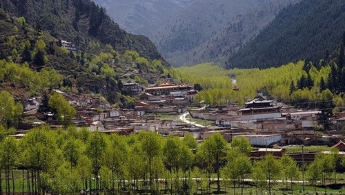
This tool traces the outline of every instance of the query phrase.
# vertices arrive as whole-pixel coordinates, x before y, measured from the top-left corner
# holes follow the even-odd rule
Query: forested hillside
[[[14,17],[25,17],[26,21],[34,26],[38,29],[49,31],[56,38],[72,41],[78,48],[86,50],[88,49],[88,42],[92,41],[92,39],[96,39],[105,44],[109,44],[113,46],[113,48],[119,52],[123,52],[126,50],[135,50],[142,56],[150,60],[157,59],[161,59],[160,55],[157,51],[155,47],[149,39],[143,36],[133,35],[126,32],[113,22],[107,14],[105,9],[100,7],[90,0],[77,0],[57,1],[51,0],[45,1],[25,0],[27,1],[5,0],[0,0],[0,7],[11,14]]]
[[[222,58],[226,59],[226,55],[249,40],[271,21],[280,10],[287,5],[297,0],[285,0],[279,1],[265,0],[261,1],[249,0],[238,0],[232,1],[222,0],[214,1],[200,0],[194,1],[180,13],[166,23],[149,37],[153,41],[166,60],[170,62],[173,66],[191,65],[203,62],[211,61],[215,62]]]
[[[106,8],[110,16],[119,26],[125,30],[134,34],[138,34],[148,36],[153,33],[167,21],[172,18],[180,11],[190,4],[193,0],[144,0],[146,1],[138,0],[110,0],[94,0],[94,2]]]
[[[113,31],[110,37],[106,38],[107,32],[103,31],[102,25],[95,29],[84,26],[77,30],[65,20],[61,17],[54,17],[53,12],[39,18],[35,16],[30,17],[34,9],[28,5],[23,11],[24,16],[18,15],[20,11],[8,12],[0,8],[0,89],[10,92],[12,96],[19,100],[46,93],[53,89],[61,89],[75,93],[90,93],[103,95],[111,104],[122,106],[131,106],[132,99],[125,96],[121,90],[122,82],[137,82],[143,85],[155,82],[161,78],[165,78],[168,73],[158,53],[150,53],[148,48],[153,44],[146,38],[135,40],[136,36],[131,36],[120,29],[119,40],[122,45],[116,45],[116,50],[111,44],[104,44],[96,37],[101,36],[106,40],[117,36],[116,32],[108,26],[108,30]],[[143,46],[140,51],[143,55],[153,57],[157,55],[158,59],[144,58],[138,51],[130,50],[135,48],[136,41]],[[15,6],[10,2],[0,1],[7,11],[15,10]],[[95,9],[102,10],[93,4],[89,5]],[[84,15],[84,23],[88,15]],[[59,9],[54,6],[50,9]],[[38,2],[32,2],[35,6]],[[121,36],[127,37],[122,40]],[[51,20],[55,21],[53,25]],[[67,42],[62,39],[67,39]]]
[[[242,68],[250,68],[259,67],[257,68],[276,67],[291,62],[295,62],[302,59],[310,59],[314,61],[323,58],[328,58],[328,54],[336,49],[343,33],[345,28],[345,14],[344,9],[345,5],[345,1],[332,1],[316,0],[314,1],[304,0],[297,4],[289,6],[281,11],[279,15],[254,39],[241,48],[238,53],[234,53],[227,61],[227,68],[237,67]]]
[[[259,92],[279,102],[285,103],[297,108],[310,109],[319,109],[322,113],[320,118],[325,122],[331,116],[336,112],[343,112],[345,101],[344,97],[345,89],[345,54],[344,50],[345,46],[345,34],[337,42],[339,46],[326,57],[315,61],[308,60],[302,60],[297,62],[279,66],[280,67],[241,69],[235,68],[227,70],[210,63],[206,64],[201,64],[190,67],[181,67],[174,73],[176,77],[185,82],[192,83],[201,91],[193,98],[195,102],[203,101],[208,104],[214,106],[223,106],[231,104],[243,105],[244,101],[249,100],[254,97]],[[328,124],[323,124],[326,129]]]

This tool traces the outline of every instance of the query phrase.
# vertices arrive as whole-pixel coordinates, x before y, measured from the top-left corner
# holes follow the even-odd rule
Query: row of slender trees
[[[191,135],[187,135],[182,139],[170,136],[165,138],[154,132],[141,131],[140,133],[126,136],[114,134],[108,135],[98,132],[90,132],[86,127],[79,130],[73,126],[63,129],[53,130],[49,127],[43,126],[30,131],[22,138],[18,140],[8,134],[8,130],[2,127],[0,129],[0,164],[1,172],[0,193],[27,192],[34,194],[40,194],[46,192],[53,194],[76,194],[83,190],[85,193],[93,191],[100,191],[106,194],[113,194],[149,192],[153,194],[193,194],[203,192],[221,191],[229,182],[237,194],[239,189],[243,192],[245,185],[245,179],[251,179],[256,186],[258,191],[265,189],[271,192],[272,187],[277,179],[288,180],[301,180],[301,170],[306,170],[306,179],[316,185],[319,180],[325,183],[335,172],[335,163],[339,160],[336,152],[332,155],[318,154],[315,161],[305,169],[300,168],[293,159],[285,154],[280,160],[269,154],[260,160],[252,161],[249,156],[252,149],[249,141],[245,138],[236,138],[230,143],[226,142],[219,132],[214,134],[199,144]],[[286,187],[292,190],[292,186]]]

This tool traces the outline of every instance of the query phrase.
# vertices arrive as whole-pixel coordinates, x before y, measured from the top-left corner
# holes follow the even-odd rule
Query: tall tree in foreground
[[[248,156],[247,157],[244,153],[240,153],[238,150],[234,150],[233,147],[228,154],[227,163],[223,170],[224,176],[227,179],[231,180],[232,184],[233,184],[234,194],[236,194],[236,182],[241,188],[241,194],[243,194],[244,183],[244,179],[251,174],[252,170],[252,165],[250,160]]]
[[[139,134],[139,141],[141,145],[141,148],[143,152],[146,156],[148,164],[149,178],[150,190],[154,189],[153,188],[153,175],[152,171],[153,167],[152,168],[154,158],[160,156],[162,148],[161,138],[160,135],[154,132],[141,131]]]
[[[107,147],[106,147],[102,156],[102,164],[103,164],[110,170],[111,174],[110,178],[111,180],[111,189],[114,194],[115,192],[115,181],[116,177],[120,184],[120,182],[124,177],[124,171],[125,165],[127,161],[128,151],[127,145],[124,141],[123,138],[118,135],[114,134],[109,137]]]
[[[92,164],[92,173],[94,177],[96,184],[95,186],[98,191],[99,188],[99,173],[102,165],[101,161],[104,151],[106,147],[106,142],[104,136],[104,134],[102,134],[99,132],[93,132],[86,149],[86,153],[91,160]]]
[[[13,176],[13,170],[17,162],[17,156],[18,158],[17,152],[18,152],[16,140],[12,137],[8,137],[3,140],[0,144],[0,170],[4,170],[5,172],[5,188],[6,194],[10,194],[11,190],[10,177]],[[12,191],[14,194],[14,182],[12,184]],[[13,179],[12,177],[12,181],[14,181],[14,177]]]
[[[226,140],[224,139],[220,133],[214,133],[203,142],[199,150],[198,149],[198,154],[201,158],[203,163],[207,166],[208,177],[210,182],[210,180],[212,171],[214,170],[217,174],[217,191],[219,194],[220,190],[220,169],[225,163],[227,153],[227,149],[228,149]]]
[[[254,184],[255,182],[256,188],[256,194],[259,194],[257,190],[260,189],[262,195],[263,188],[266,186],[267,183],[266,180],[266,174],[263,169],[262,170],[261,163],[259,161],[255,161],[253,167],[252,177]]]
[[[292,184],[293,186],[293,180],[299,179],[301,175],[301,171],[300,171],[296,162],[289,156],[288,155],[284,154],[280,160],[280,162],[282,166],[282,172],[285,178],[286,185],[286,187],[289,180],[290,182],[290,188],[293,194],[293,189]]]
[[[267,180],[269,194],[271,194],[272,186],[279,177],[281,172],[281,165],[279,161],[280,160],[275,159],[273,155],[271,154],[267,154],[262,161],[258,162],[258,165],[260,166],[256,166],[256,168],[261,169],[266,175],[266,182]]]

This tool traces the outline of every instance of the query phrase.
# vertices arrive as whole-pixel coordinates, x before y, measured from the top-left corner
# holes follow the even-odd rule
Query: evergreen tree
[[[323,77],[321,77],[320,84],[320,92],[322,92],[322,91],[327,89],[326,84]]]
[[[306,82],[307,84],[307,80],[303,74],[300,79],[300,81],[299,79],[297,86],[298,84],[298,89],[302,89],[306,87],[307,86]]]
[[[309,73],[308,71],[306,82],[306,86],[304,87],[308,87],[306,88],[311,89],[313,87],[314,83],[312,79],[310,74]]]
[[[39,52],[38,50],[34,57],[33,62],[37,70],[40,71],[43,67],[45,64],[45,56],[43,51],[39,50]]]
[[[20,57],[22,57],[21,61],[22,63],[25,62],[31,62],[31,55],[30,50],[28,45],[27,44],[24,48],[23,53],[22,51],[22,56]]]
[[[323,126],[324,131],[325,130],[329,130],[331,124],[329,120],[330,117],[333,116],[333,111],[332,111],[335,105],[334,106],[333,99],[333,95],[330,90],[327,89],[321,92],[321,97],[320,101],[321,101],[319,105],[319,109],[321,112],[318,117],[318,123]]]
[[[296,89],[294,82],[295,81],[291,81],[290,87],[289,90],[289,95],[291,95]]]

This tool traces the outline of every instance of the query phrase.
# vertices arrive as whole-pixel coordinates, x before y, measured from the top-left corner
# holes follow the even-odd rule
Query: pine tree
[[[326,90],[327,86],[326,88],[326,84],[323,77],[321,77],[320,84],[320,92],[323,92],[321,91]]]
[[[307,75],[306,86],[309,90],[310,89],[313,87],[314,83],[312,79],[310,73],[309,75],[309,71]]]
[[[306,87],[307,86],[306,83],[306,79],[303,74],[300,79],[300,81],[299,79],[297,86],[298,84],[298,89],[302,89]]]
[[[45,62],[44,57],[45,59],[44,52],[40,50],[35,54],[33,61],[34,64],[37,70],[40,71],[43,67],[45,64]]]
[[[290,91],[289,95],[291,95],[296,89],[294,82],[295,81],[291,81],[290,87],[289,90]]]
[[[30,51],[29,46],[26,45],[24,48],[23,52],[22,53],[22,57],[21,61],[22,63],[25,62],[31,62],[31,55]]]

